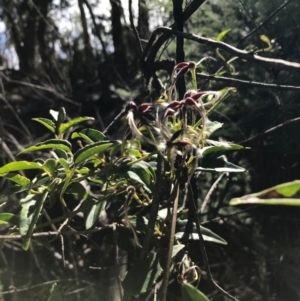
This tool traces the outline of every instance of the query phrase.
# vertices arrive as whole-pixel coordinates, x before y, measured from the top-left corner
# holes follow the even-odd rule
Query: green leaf
[[[75,118],[68,122],[64,123],[62,123],[59,127],[60,134],[61,133],[63,133],[70,128],[75,125],[79,124],[79,123],[91,120],[95,120],[94,119],[93,117],[78,117],[76,118]]]
[[[34,118],[31,120],[35,120],[34,121],[38,122],[43,125],[53,133],[55,133],[55,125],[53,121],[49,119],[43,118]]]
[[[239,198],[235,198],[230,201],[230,205],[252,204],[273,205],[297,206],[300,206],[300,180],[295,181],[286,183],[275,186],[257,193],[246,195]]]
[[[218,41],[220,41],[224,38],[227,33],[231,31],[231,29],[227,29],[218,34],[217,38],[215,39]]]
[[[0,168],[0,174],[5,174],[10,172],[23,170],[34,169],[42,169],[42,165],[40,163],[25,161],[15,161],[17,162],[12,162],[7,164]]]
[[[127,170],[127,173],[131,179],[132,179],[146,186],[152,190],[156,179],[156,175],[150,164],[144,161],[140,161],[140,162],[134,164],[130,166]],[[132,172],[135,174],[129,173],[128,173],[128,172]],[[138,178],[136,176],[137,174]]]
[[[245,172],[245,169],[234,164],[229,162],[225,162],[224,167],[210,168],[198,167],[194,170],[196,171],[200,171],[217,172]]]
[[[77,132],[73,132],[71,136],[71,140],[72,139],[80,138],[83,139],[88,143],[93,143],[93,140],[89,138],[89,137],[82,133]]]
[[[217,130],[221,128],[223,125],[224,124],[217,121],[212,121],[208,120],[206,121],[205,132],[205,137],[208,137]]]
[[[18,217],[11,213],[0,213],[0,225],[5,225],[9,224],[16,225],[16,227],[19,223]]]
[[[43,168],[49,175],[53,175],[55,171],[57,165],[57,161],[54,159],[47,159],[44,164],[43,167]]]
[[[188,221],[189,220],[178,220],[176,223],[176,229],[177,233],[175,235],[176,238],[181,239],[185,236],[188,235],[189,240],[199,240],[199,237],[197,229],[196,224]],[[200,226],[202,235],[204,240],[207,241],[213,242],[225,245],[227,245],[227,242],[222,238],[218,235],[206,227]]]
[[[31,152],[36,151],[48,149],[60,149],[69,152],[71,152],[71,144],[67,140],[57,139],[51,139],[37,144],[33,146],[27,148],[20,152],[19,155],[22,154]]]
[[[148,224],[148,219],[143,216],[139,215],[134,215],[132,216],[128,216],[128,218],[133,227],[138,231],[143,232],[146,228]]]
[[[186,245],[180,244],[176,245],[173,246],[172,254],[172,258],[176,256],[185,246]]]
[[[243,146],[235,144],[229,143],[223,143],[219,145],[209,146],[205,147],[200,150],[200,156],[204,156],[212,153],[221,152],[223,153],[224,151],[233,150],[239,150],[244,148]]]
[[[48,299],[48,301],[62,301],[62,299],[59,289],[57,285],[57,283],[54,283],[51,288],[50,291],[50,295]]]
[[[182,296],[184,301],[209,301],[209,299],[200,291],[196,288],[190,284],[186,283],[182,283],[181,288]]]
[[[70,166],[68,162],[63,158],[61,158],[60,157],[59,162],[63,167],[64,168],[66,173],[70,171]]]
[[[48,193],[47,191],[44,191],[43,194],[36,195],[32,194],[27,195],[26,197],[20,200],[21,205],[22,207],[20,215],[20,233],[23,237],[22,246],[24,250],[28,250],[30,243],[31,237],[37,222],[45,200],[46,200]]]
[[[79,133],[84,134],[88,137],[94,142],[98,142],[102,141],[106,138],[104,134],[101,132],[97,130],[89,128],[85,129],[84,129]]]
[[[106,141],[103,141],[88,145],[77,151],[74,155],[74,161],[76,165],[88,159],[97,154],[99,154],[105,151],[110,148],[113,144],[114,143]]]
[[[27,177],[14,173],[10,172],[12,173],[10,173],[3,175],[3,177],[4,177],[23,187],[24,187],[30,184],[30,179],[27,178]],[[2,175],[0,175],[1,177]]]
[[[58,149],[54,149],[56,150],[51,151],[52,155],[57,159],[64,158],[62,159],[68,160],[68,156],[66,152],[64,150]]]
[[[129,170],[129,171],[126,172],[125,178],[132,180],[132,181],[137,183],[142,184],[144,189],[151,193],[151,192],[146,184],[139,176],[139,175],[134,172]],[[121,176],[121,173],[120,174]]]
[[[61,107],[58,113],[57,122],[57,126],[60,127],[60,126],[66,119],[66,112],[64,107]]]
[[[152,286],[159,276],[162,270],[157,253],[152,254],[146,259],[140,262],[136,265],[129,271],[127,273],[123,281],[122,280],[122,285],[127,294],[130,296],[138,295],[147,291]]]
[[[107,203],[106,201],[103,201],[99,203],[92,206],[92,208],[88,214],[85,225],[86,229],[87,230],[94,226],[94,225],[99,219],[100,215],[102,211],[103,210],[104,210]]]

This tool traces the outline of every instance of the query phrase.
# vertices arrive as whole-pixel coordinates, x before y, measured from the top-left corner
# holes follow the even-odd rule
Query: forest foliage
[[[43,298],[52,300],[149,300],[156,297],[160,300],[296,300],[300,295],[297,265],[299,261],[299,211],[299,138],[297,133],[299,81],[299,21],[300,5],[295,1],[206,1],[196,0],[186,3],[179,1],[128,1],[112,0],[106,3],[96,0],[31,0],[15,1],[1,0],[0,17],[5,30],[2,35],[4,40],[1,62],[1,188],[0,238],[2,243],[1,256],[5,268],[1,270],[2,298],[9,300]],[[22,279],[25,271],[30,271],[28,283]]]

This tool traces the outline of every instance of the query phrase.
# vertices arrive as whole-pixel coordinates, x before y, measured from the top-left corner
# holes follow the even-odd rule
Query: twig
[[[156,34],[161,33],[168,33],[169,35],[173,35],[185,38],[186,39],[194,41],[200,44],[208,45],[215,48],[219,48],[224,50],[242,59],[243,59],[260,64],[268,68],[272,68],[282,70],[291,71],[295,72],[300,73],[300,63],[296,62],[292,62],[280,59],[276,59],[264,57],[257,55],[250,51],[250,52],[236,48],[226,43],[203,37],[192,34],[180,32],[171,28],[167,27],[160,27],[155,30]]]
[[[285,122],[278,125],[269,129],[262,133],[260,133],[254,136],[240,142],[238,143],[240,144],[244,144],[251,141],[256,140],[256,139],[268,134],[285,126],[292,123],[300,121],[300,117],[296,117],[298,118],[291,119],[286,121]]]
[[[293,0],[288,0],[271,13],[269,16],[248,34],[241,39],[238,43],[236,47],[240,47],[245,40],[251,36],[262,27],[265,25],[279,12]],[[221,67],[215,72],[213,73],[215,74],[219,73],[221,70],[228,62],[233,56],[234,55],[230,55],[223,63]]]
[[[269,89],[276,90],[299,91],[300,91],[300,86],[280,85],[274,84],[270,84],[252,81],[243,80],[239,79],[225,77],[219,76],[209,75],[202,73],[197,73],[197,76],[204,79],[218,81],[227,82],[241,85],[246,86],[250,86],[271,90]]]
[[[112,121],[106,128],[103,132],[104,135],[107,134],[107,133],[113,125],[123,117],[125,113],[125,110],[124,110],[120,112]]]
[[[132,0],[129,0],[128,6],[129,12],[129,16],[130,24],[135,36],[139,46],[140,53],[144,52],[143,51],[143,49],[140,37],[139,38],[139,34],[134,24],[133,14],[132,9]]]
[[[255,28],[249,33],[240,40],[237,46],[238,48],[242,43],[244,41],[251,36],[262,27],[265,25],[279,12],[293,0],[289,0],[285,2],[276,9],[262,22]]]
[[[105,46],[105,44],[102,38],[101,33],[97,24],[95,16],[93,12],[93,10],[91,6],[88,1],[89,0],[83,0],[84,4],[86,5],[88,9],[94,26],[95,32],[99,40],[101,45],[104,58],[106,60],[108,59],[108,55]]]
[[[183,18],[182,4],[182,0],[173,0],[173,14],[176,25],[177,30],[181,32],[183,32],[183,27],[184,23]],[[176,63],[184,62],[185,58],[184,49],[184,38],[182,37],[177,36],[176,43]],[[184,94],[186,89],[184,76],[180,76],[176,82],[176,86],[178,91],[179,97],[179,99],[183,99]]]
[[[32,236],[33,238],[40,237],[46,237],[62,235],[66,235],[83,234],[87,234],[94,233],[106,230],[111,228],[113,226],[111,225],[107,225],[107,226],[95,228],[96,229],[91,229],[82,231],[78,231],[70,230],[61,232],[57,231],[53,231],[43,232],[33,233]],[[20,235],[0,235],[0,239],[9,240],[18,240],[24,238]]]
[[[2,79],[0,77],[0,85],[1,91],[0,100],[1,98],[10,110],[23,129],[24,131],[31,141],[32,142],[33,142],[33,138],[29,130],[23,122],[13,107],[10,103],[6,98],[6,95]]]
[[[203,213],[206,206],[211,196],[211,195],[216,188],[218,184],[226,173],[222,173],[216,180],[210,188],[207,194],[206,195],[201,207],[200,211],[201,215]]]
[[[37,85],[23,81],[15,80],[13,80],[8,77],[2,72],[0,72],[0,75],[4,80],[8,82],[17,84],[45,91],[49,92],[53,94],[62,100],[73,104],[74,105],[79,106],[81,105],[68,98],[64,96],[59,93],[53,88],[46,87],[39,85]]]
[[[231,300],[238,301],[238,299],[237,299],[231,295],[217,284],[214,279],[210,270],[210,268],[208,258],[206,251],[205,245],[201,230],[200,223],[194,199],[192,197],[192,193],[190,193],[191,197],[190,202],[190,206],[194,221],[195,221],[197,230],[199,237],[199,244],[204,263],[207,274],[209,279],[215,288],[221,292],[224,296]]]
[[[156,40],[155,41],[157,33],[158,32],[154,31],[151,36],[145,48],[142,56],[141,63],[143,62],[146,57],[147,57],[147,62],[151,64],[152,62],[153,64],[156,55],[159,50],[164,43],[170,36],[171,34],[166,32],[162,32],[163,34]],[[187,21],[191,16],[205,1],[206,0],[192,0],[186,7],[183,12],[182,16],[183,22]],[[176,23],[174,22],[175,23],[171,24],[170,28],[175,29],[176,27]]]

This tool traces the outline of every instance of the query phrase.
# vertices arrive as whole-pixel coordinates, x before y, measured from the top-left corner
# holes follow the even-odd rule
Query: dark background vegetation
[[[0,21],[4,29],[1,35],[0,108],[0,166],[12,160],[22,148],[47,137],[42,127],[30,120],[34,117],[49,117],[49,110],[64,106],[70,116],[94,116],[96,121],[92,126],[102,131],[129,100],[144,101],[155,101],[155,96],[145,93],[145,82],[139,66],[139,46],[129,20],[128,2],[117,0],[110,0],[105,4],[100,0],[17,0],[0,0]],[[223,139],[242,144],[250,148],[230,155],[231,162],[246,168],[247,172],[241,176],[232,176],[222,181],[215,193],[201,222],[228,241],[228,245],[222,247],[207,243],[207,249],[214,278],[241,300],[300,301],[300,233],[299,228],[300,212],[299,208],[257,207],[251,206],[241,213],[233,214],[246,208],[228,208],[228,202],[232,197],[258,191],[271,186],[300,178],[299,157],[300,149],[299,122],[291,123],[268,134],[264,131],[300,116],[299,92],[286,90],[262,88],[231,83],[238,91],[222,104],[214,118],[224,123],[224,128],[217,134]],[[58,238],[50,247],[41,243],[27,252],[22,251],[19,242],[5,242],[1,252],[1,265],[0,300],[46,300],[51,281],[59,281],[66,300],[119,300],[115,293],[114,255],[108,244],[101,236],[88,240],[78,236],[65,242],[66,254],[65,265],[61,257],[61,246]],[[278,0],[270,1],[232,1],[207,0],[201,7],[184,25],[184,31],[215,39],[221,31],[231,29],[222,41],[246,50],[267,48],[259,36],[264,34],[273,42],[273,50],[260,55],[292,61],[300,61],[300,1],[291,1],[256,32],[240,44],[241,39],[267,19],[283,2]],[[157,25],[169,25],[173,22],[172,5],[171,1],[139,0],[138,4],[133,2],[134,23],[144,46]],[[273,84],[299,86],[299,74],[267,68],[238,59],[223,68],[223,76]],[[213,74],[222,66],[223,61],[214,48],[185,41],[185,56],[187,61],[198,61],[207,55],[216,58],[204,64],[207,73]],[[221,81],[199,80],[199,88],[217,90],[230,85]],[[213,174],[200,179],[200,201],[216,178]],[[204,277],[199,287],[213,300],[225,300],[220,294],[212,291]],[[170,40],[161,55],[161,59],[175,59],[175,41]],[[111,136],[121,138],[126,126],[120,122],[112,131]],[[196,246],[192,253],[193,261],[201,264],[201,255]],[[63,24],[61,15],[66,15],[72,25],[68,31]],[[163,83],[167,83],[167,73],[162,71],[159,75]],[[1,180],[1,190],[9,189],[8,183]],[[175,293],[169,300],[179,300]],[[221,51],[222,57],[230,57],[227,53]],[[90,269],[92,265],[103,269]]]

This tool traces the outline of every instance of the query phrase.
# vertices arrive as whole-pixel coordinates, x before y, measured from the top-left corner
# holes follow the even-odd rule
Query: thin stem
[[[178,181],[175,182],[174,189],[175,195],[173,203],[172,216],[170,228],[170,232],[169,243],[167,253],[166,262],[164,270],[164,274],[163,279],[161,290],[161,296],[160,301],[165,301],[167,296],[168,285],[170,273],[171,262],[172,258],[172,254],[174,242],[175,231],[177,218],[177,214],[179,198],[179,185]]]
[[[156,179],[155,190],[151,207],[147,230],[144,240],[143,245],[143,247],[140,254],[139,259],[141,261],[146,258],[151,242],[155,225],[157,217],[160,202],[162,191],[162,184],[164,172],[164,163],[163,158],[158,152],[157,159],[157,166]]]

